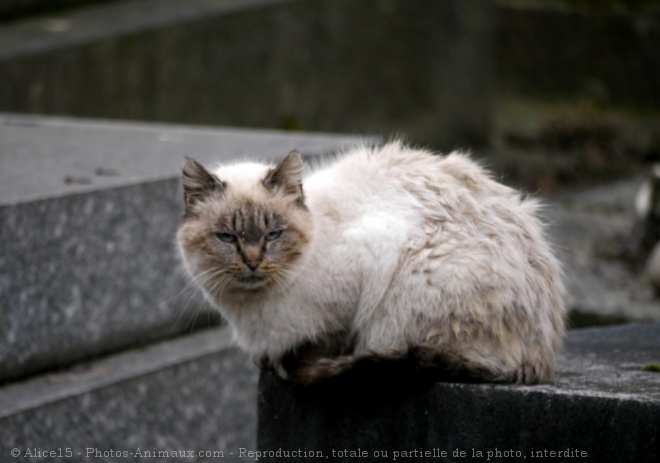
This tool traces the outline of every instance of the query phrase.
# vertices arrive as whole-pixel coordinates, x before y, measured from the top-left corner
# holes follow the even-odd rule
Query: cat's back
[[[437,155],[426,150],[411,148],[397,141],[378,148],[365,146],[356,148],[338,156],[333,162],[316,170],[306,179],[305,186],[312,204],[323,209],[332,209],[332,213],[342,215],[345,221],[366,214],[373,215],[379,211],[390,216],[397,216],[408,220],[421,219],[424,214],[436,214],[442,209],[460,209],[484,198],[510,199],[516,200],[513,190],[491,179],[489,174],[477,163],[464,154],[455,152],[445,156]]]
[[[377,267],[383,275],[389,275],[399,264],[405,254],[410,262],[424,259],[423,255],[412,256],[411,250],[432,246],[439,246],[443,243],[479,239],[479,236],[469,237],[476,229],[484,229],[483,225],[506,221],[519,221],[512,216],[525,216],[534,212],[532,203],[528,211],[520,210],[522,203],[512,190],[492,180],[482,168],[463,154],[435,155],[428,151],[409,147],[397,141],[378,148],[360,147],[345,153],[326,166],[315,171],[304,182],[308,206],[317,220],[317,234],[327,255],[335,255],[338,261],[349,260],[372,269]],[[498,234],[506,231],[495,229]]]
[[[371,268],[377,267],[387,276],[405,261],[412,266],[425,266],[430,256],[442,255],[447,268],[470,269],[474,275],[481,274],[474,267],[481,269],[495,265],[515,270],[530,260],[543,261],[542,266],[556,267],[552,254],[545,242],[542,225],[537,216],[540,205],[536,200],[524,197],[516,191],[492,179],[489,173],[465,154],[434,155],[427,150],[413,149],[395,141],[380,148],[361,147],[340,156],[335,162],[311,175],[305,185],[309,192],[309,205],[315,215],[323,221],[318,232],[326,246],[334,246],[332,254],[363,263]]]

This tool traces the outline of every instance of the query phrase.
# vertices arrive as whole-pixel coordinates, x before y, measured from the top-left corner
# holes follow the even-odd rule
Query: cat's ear
[[[184,194],[184,199],[186,210],[189,210],[198,202],[210,194],[216,192],[223,192],[226,186],[226,184],[220,180],[194,159],[186,157],[182,173],[182,179]]]
[[[298,200],[302,202],[304,198],[302,186],[303,166],[303,161],[301,155],[295,151],[290,151],[274,168],[269,170],[263,182],[264,186],[270,189],[279,188],[283,189],[286,194],[296,195]]]

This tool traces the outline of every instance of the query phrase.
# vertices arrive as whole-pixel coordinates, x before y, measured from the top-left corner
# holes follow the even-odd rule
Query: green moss
[[[656,363],[651,363],[644,365],[642,369],[643,371],[652,372],[660,372],[660,364]]]

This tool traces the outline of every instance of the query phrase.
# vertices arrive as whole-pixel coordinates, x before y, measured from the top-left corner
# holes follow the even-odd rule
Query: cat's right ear
[[[269,170],[263,182],[266,187],[270,189],[276,188],[280,188],[287,194],[294,195],[301,204],[304,200],[302,185],[303,167],[303,161],[301,155],[296,151],[291,151],[273,168]]]
[[[184,195],[184,201],[187,212],[191,210],[193,206],[210,194],[215,193],[222,193],[227,185],[219,179],[198,162],[191,158],[186,158],[182,173],[182,180]]]

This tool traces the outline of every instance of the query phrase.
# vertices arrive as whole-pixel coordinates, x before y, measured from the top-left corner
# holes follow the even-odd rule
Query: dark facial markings
[[[263,209],[254,205],[253,203],[247,202],[232,214],[224,217],[218,224],[216,236],[222,242],[234,245],[244,264],[251,270],[256,270],[262,263],[268,247],[279,239],[286,224],[280,216],[272,211]]]

